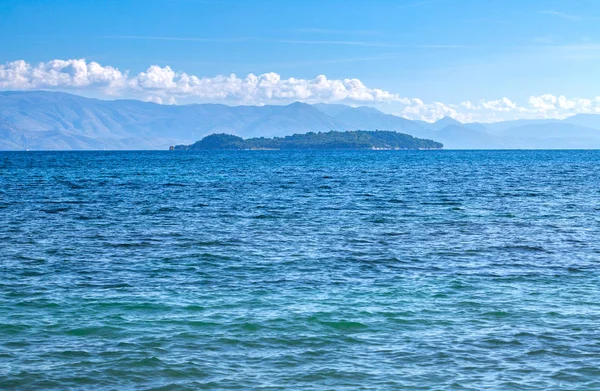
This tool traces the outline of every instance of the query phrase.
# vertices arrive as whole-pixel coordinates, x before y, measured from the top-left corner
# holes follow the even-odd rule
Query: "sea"
[[[0,390],[600,390],[600,151],[274,151],[0,152]]]

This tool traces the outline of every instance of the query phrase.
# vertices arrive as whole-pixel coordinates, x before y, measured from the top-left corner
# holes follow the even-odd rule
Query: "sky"
[[[355,1],[327,0],[172,0],[70,1],[0,0],[0,90],[56,90],[105,99],[133,98],[165,104],[214,103],[237,105],[289,104],[294,101],[372,106],[386,112],[412,119],[433,121],[448,115],[464,122],[480,121],[485,122],[523,118],[562,118],[579,113],[600,113],[600,0],[388,0]]]

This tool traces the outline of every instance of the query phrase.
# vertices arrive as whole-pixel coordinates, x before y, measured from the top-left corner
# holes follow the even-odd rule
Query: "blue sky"
[[[57,89],[93,96],[113,98],[128,97],[174,103],[215,101],[231,104],[286,103],[293,100],[372,105],[385,111],[413,118],[433,119],[448,114],[464,120],[492,120],[527,117],[563,116],[579,112],[595,112],[600,91],[600,1],[508,0],[319,1],[163,0],[101,1],[0,1],[0,89]],[[21,79],[31,77],[37,65],[44,62],[44,72],[48,72],[48,61],[84,59],[87,67],[92,62],[119,72],[123,80],[107,89],[106,79],[76,83],[72,80],[16,82],[15,61],[23,60],[29,70],[18,71]],[[249,75],[277,74],[286,84],[266,78],[272,89],[259,95],[230,91],[239,88],[240,81],[211,81],[220,74],[229,77],[233,72],[241,81]],[[323,74],[330,81],[341,81],[326,87],[354,89],[350,93],[324,92],[311,81]],[[181,74],[209,79],[201,87],[180,86]],[[167,74],[147,71],[153,65],[172,71],[173,79]],[[346,79],[357,79],[365,87],[345,84]],[[131,82],[141,72],[147,80]],[[207,93],[202,88],[222,88]],[[73,75],[73,70],[60,68]]]

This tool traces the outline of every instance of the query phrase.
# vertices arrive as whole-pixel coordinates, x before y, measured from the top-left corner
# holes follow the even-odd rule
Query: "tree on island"
[[[368,131],[358,130],[342,132],[338,131],[320,132],[311,132],[303,134],[295,134],[291,136],[268,138],[263,137],[246,139],[228,134],[212,134],[189,146],[183,145],[176,146],[175,150],[247,150],[266,149],[289,150],[335,149],[350,150],[379,149],[442,149],[444,144],[426,139],[420,139],[406,134],[390,131]]]

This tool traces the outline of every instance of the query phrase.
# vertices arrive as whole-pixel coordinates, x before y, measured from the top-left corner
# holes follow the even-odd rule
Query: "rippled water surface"
[[[179,152],[60,152],[0,153],[0,389],[89,390],[301,389],[311,390],[406,389],[472,390],[531,389],[600,390],[600,151],[413,151],[327,152],[242,151],[205,153]]]

